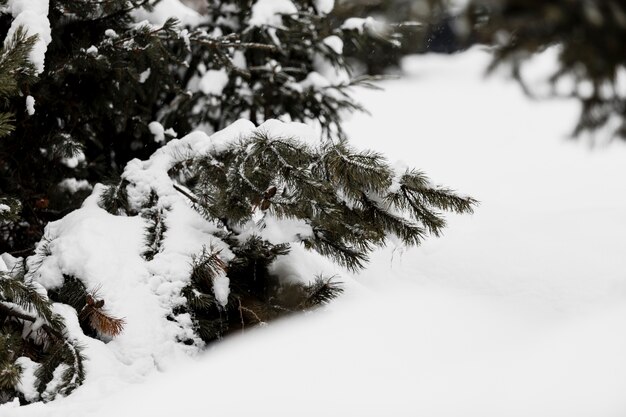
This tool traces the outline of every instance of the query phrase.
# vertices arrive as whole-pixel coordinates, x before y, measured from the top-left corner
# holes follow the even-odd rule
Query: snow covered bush
[[[372,250],[390,241],[417,246],[428,234],[438,235],[445,224],[442,211],[470,213],[475,201],[433,184],[419,171],[392,166],[377,152],[355,150],[348,143],[340,123],[345,112],[363,109],[350,98],[350,87],[369,84],[369,78],[352,79],[342,51],[345,40],[367,35],[361,20],[334,29],[327,18],[333,1],[287,0],[228,1],[210,2],[208,15],[202,17],[176,1],[114,0],[99,3],[88,0],[10,0],[0,3],[0,37],[4,42],[0,63],[9,72],[0,75],[0,93],[8,99],[0,143],[0,250],[27,257],[22,261],[5,253],[0,276],[0,328],[5,348],[0,359],[1,400],[47,401],[69,393],[86,378],[119,371],[138,379],[178,357],[198,352],[205,344],[233,332],[328,302],[343,291],[334,273],[363,268]],[[123,169],[121,176],[102,185],[104,179]],[[169,16],[180,16],[181,25]]]
[[[326,258],[347,269],[358,270],[364,266],[369,252],[391,240],[407,245],[417,245],[429,234],[438,235],[445,224],[441,211],[471,212],[475,201],[433,184],[420,171],[392,167],[380,154],[352,149],[346,141],[324,141],[307,125],[270,120],[258,127],[248,121],[241,120],[211,136],[199,131],[169,142],[146,161],[134,160],[127,165],[119,184],[107,187],[98,184],[81,208],[48,225],[35,254],[27,259],[24,272],[15,279],[4,273],[2,282],[29,287],[39,305],[3,290],[0,311],[5,313],[16,303],[33,313],[8,314],[1,322],[20,333],[34,320],[44,332],[49,324],[52,335],[66,342],[66,351],[53,362],[29,363],[38,379],[20,373],[18,356],[37,362],[41,358],[14,347],[4,366],[13,377],[5,381],[5,393],[23,392],[22,401],[49,400],[57,394],[66,394],[82,380],[84,373],[77,350],[76,367],[72,367],[70,341],[78,341],[96,374],[104,362],[142,373],[179,355],[192,353],[223,335],[323,304],[342,292]],[[62,327],[61,315],[69,328]]]

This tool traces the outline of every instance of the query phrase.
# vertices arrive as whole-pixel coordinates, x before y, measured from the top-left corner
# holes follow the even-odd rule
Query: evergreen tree
[[[35,77],[21,82],[21,94],[10,99],[8,105],[15,117],[14,131],[0,142],[0,193],[20,197],[23,212],[20,219],[3,225],[7,238],[0,242],[0,251],[23,254],[31,253],[46,223],[59,218],[77,207],[95,183],[114,176],[133,158],[146,158],[167,140],[199,128],[209,132],[221,129],[240,118],[248,118],[257,124],[271,118],[319,123],[327,136],[343,137],[341,118],[345,111],[364,110],[348,93],[354,85],[371,85],[366,78],[349,78],[349,68],[342,52],[344,38],[351,43],[369,34],[331,27],[328,10],[309,0],[280,2],[239,0],[209,3],[209,14],[182,25],[171,19],[164,22],[137,24],[138,13],[159,5],[157,0],[113,0],[102,2],[87,0],[50,0],[48,18],[52,36],[45,55],[45,64]],[[0,7],[0,42],[13,28],[11,11]],[[36,104],[34,114],[25,110],[25,96],[33,97]],[[288,4],[286,9],[276,9],[277,4]]]
[[[175,59],[163,45],[158,35],[171,32],[173,21],[156,29],[145,26],[135,27],[131,12],[142,5],[149,6],[150,2],[117,0],[107,2],[51,0],[47,17],[52,30],[51,42],[47,46],[45,66],[39,70],[37,76],[21,82],[21,93],[9,100],[8,106],[15,115],[15,130],[0,142],[1,177],[0,192],[20,197],[22,215],[19,221],[4,223],[6,239],[0,240],[0,250],[26,254],[31,253],[47,222],[58,218],[75,208],[89,192],[90,184],[112,174],[134,156],[154,150],[158,145],[147,139],[147,123],[153,119],[160,98],[174,90],[169,64]],[[0,40],[13,29],[11,10],[0,10]],[[139,74],[150,66],[160,84],[153,84],[152,79],[140,84]],[[25,110],[24,99],[27,94],[36,101],[34,113]],[[63,181],[70,181],[70,186],[65,186]],[[78,182],[82,187],[71,186]]]
[[[523,85],[527,92],[532,93],[532,86],[526,84],[520,70],[522,64],[534,55],[554,46],[558,46],[558,66],[548,80],[556,86],[559,81],[569,80],[570,91],[555,90],[553,94],[576,98],[582,105],[581,115],[574,133],[578,134],[584,131],[593,131],[607,125],[617,137],[626,138],[626,99],[623,93],[623,76],[626,64],[626,55],[622,44],[626,31],[626,5],[618,1],[557,0],[548,2],[520,0],[471,0],[463,16],[469,23],[477,39],[494,47],[494,67],[501,64],[511,64],[513,74]]]
[[[476,201],[432,184],[419,170],[396,171],[376,152],[356,150],[349,145],[340,123],[345,112],[363,109],[349,94],[354,85],[370,86],[370,78],[353,78],[342,50],[346,41],[357,42],[369,33],[358,25],[333,27],[326,1],[237,0],[208,2],[208,15],[182,24],[172,20],[138,24],[139,13],[159,5],[153,0],[49,0],[50,39],[45,38],[45,65],[23,51],[13,74],[33,68],[8,95],[7,109],[14,115],[13,131],[0,141],[0,191],[20,198],[23,209],[19,220],[14,213],[15,200],[6,200],[12,214],[0,219],[6,238],[0,241],[0,251],[31,253],[46,224],[71,212],[98,181],[124,168],[122,175],[106,187],[95,185],[83,214],[137,220],[145,229],[145,246],[137,258],[156,270],[181,219],[192,215],[204,220],[205,234],[220,245],[195,252],[189,276],[171,276],[165,291],[172,291],[167,319],[178,326],[177,341],[195,348],[231,332],[328,302],[342,291],[340,285],[329,275],[294,282],[271,266],[291,255],[295,244],[354,271],[364,267],[371,251],[393,238],[407,245],[418,245],[428,234],[439,235],[445,224],[442,212],[470,213]],[[56,258],[54,241],[64,236],[46,234],[20,273],[3,272],[0,299],[9,355],[0,359],[12,377],[3,385],[7,399],[20,395],[15,387],[22,372],[15,363],[23,355],[37,362],[38,395],[23,401],[47,400],[70,392],[84,379],[79,350],[72,341],[74,336],[110,339],[123,331],[125,321],[108,313],[104,298],[90,280]],[[73,307],[82,334],[70,336],[50,306],[50,301]],[[0,9],[0,39],[15,31],[13,9]],[[288,238],[269,239],[264,233],[273,226],[284,233],[290,220],[303,230]],[[23,352],[33,344],[24,329],[34,323],[41,329],[37,356]],[[272,119],[307,122],[322,132],[314,140],[301,131],[302,125],[289,125]],[[21,34],[14,44],[4,41],[8,52],[33,41]],[[25,97],[34,97],[35,109],[24,106]],[[63,234],[57,222],[45,230]],[[14,303],[26,312],[9,311]],[[200,129],[178,141],[172,138]],[[186,332],[191,318],[194,331]],[[97,198],[101,208],[92,206]]]

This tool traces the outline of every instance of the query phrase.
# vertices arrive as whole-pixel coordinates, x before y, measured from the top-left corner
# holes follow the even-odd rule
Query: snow
[[[89,290],[98,289],[99,296],[106,301],[107,311],[113,316],[125,318],[126,323],[123,333],[105,345],[98,340],[83,336],[78,325],[75,311],[69,307],[57,305],[58,312],[69,322],[70,331],[85,348],[85,353],[90,359],[89,377],[95,387],[111,373],[128,381],[137,381],[157,369],[165,369],[171,360],[186,354],[191,348],[175,341],[176,335],[182,333],[178,325],[166,319],[172,308],[170,294],[162,291],[160,295],[153,290],[166,283],[166,278],[156,273],[166,273],[153,265],[147,265],[141,255],[145,247],[145,220],[140,216],[130,217],[114,216],[101,209],[97,204],[103,186],[97,184],[92,195],[84,202],[83,207],[60,220],[49,224],[45,231],[47,242],[40,243],[37,252],[47,254],[37,268],[37,260],[29,259],[29,276],[48,289],[56,288],[63,283],[63,274],[79,278]]]
[[[148,79],[151,74],[151,69],[149,68],[139,74],[139,83],[143,84]]]
[[[139,205],[151,190],[156,190],[170,210],[164,247],[152,262],[142,261],[144,219],[110,215],[97,207],[98,186],[82,209],[49,226],[50,271],[79,274],[90,282],[105,282],[102,292],[112,312],[128,319],[124,335],[106,344],[81,335],[74,310],[59,305],[70,331],[86,348],[88,381],[68,398],[17,408],[0,406],[2,417],[57,417],[147,414],[155,416],[213,414],[227,416],[444,416],[618,417],[626,414],[626,332],[626,293],[624,248],[626,197],[626,145],[616,142],[596,149],[566,139],[579,113],[575,101],[532,101],[523,95],[518,85],[499,75],[483,78],[490,57],[478,49],[454,56],[427,55],[404,60],[405,79],[384,82],[385,92],[362,90],[357,95],[373,114],[353,117],[346,126],[355,146],[384,152],[400,171],[406,165],[422,169],[434,179],[481,200],[474,216],[450,216],[444,238],[427,240],[422,247],[403,251],[392,246],[373,253],[371,265],[359,275],[351,275],[294,244],[291,254],[271,266],[290,280],[319,273],[340,275],[346,287],[346,294],[323,310],[275,323],[218,344],[198,358],[184,359],[189,352],[171,340],[189,327],[189,317],[178,316],[176,324],[163,318],[190,266],[189,259],[207,245],[220,245],[208,223],[187,206],[161,173],[187,153],[219,152],[257,129],[249,121],[240,121],[209,138],[200,131],[168,143],[148,161],[134,161],[123,175],[134,184],[128,191]],[[259,127],[280,135],[305,134],[306,126],[270,122]],[[276,233],[306,233],[306,224],[272,226],[273,218],[264,219]],[[222,281],[215,294],[227,287]]]
[[[8,205],[4,204],[0,204],[0,214],[6,212],[10,211],[11,209]]]
[[[178,136],[178,134],[173,128],[169,128],[165,130],[164,133],[174,138]]]
[[[21,357],[16,360],[16,363],[22,368],[22,372],[21,376],[20,381],[16,389],[25,396],[23,397],[28,401],[32,401],[36,399],[38,395],[35,385],[36,381],[35,374],[36,371],[39,366],[37,363],[26,357]]]
[[[155,5],[153,11],[148,11],[144,8],[140,8],[133,11],[132,15],[136,21],[141,21],[146,20],[152,24],[161,26],[170,18],[175,18],[179,20],[182,25],[194,27],[201,23],[203,19],[199,13],[187,6],[178,0],[161,0]]]
[[[14,18],[8,31],[3,45],[7,46],[20,26],[24,27],[28,36],[37,35],[38,38],[30,53],[30,60],[35,67],[36,73],[39,74],[43,72],[44,68],[45,55],[48,45],[51,41],[51,30],[48,18],[49,4],[49,0],[9,0],[5,8]]]
[[[140,382],[157,371],[168,369],[173,363],[198,353],[203,343],[193,332],[193,323],[188,313],[174,314],[175,309],[185,301],[180,292],[189,283],[194,257],[208,249],[218,251],[221,259],[226,263],[234,256],[226,244],[217,237],[223,228],[217,224],[209,221],[192,208],[186,196],[178,191],[168,172],[177,162],[208,153],[221,152],[239,144],[240,140],[259,131],[248,121],[241,121],[210,137],[202,132],[195,132],[181,139],[172,139],[147,161],[133,160],[127,165],[122,176],[128,182],[127,191],[131,208],[139,212],[155,196],[165,231],[152,259],[146,260],[142,255],[147,248],[146,231],[148,219],[144,216],[116,216],[105,211],[98,204],[104,188],[98,183],[81,208],[46,226],[45,237],[36,247],[36,255],[28,259],[28,278],[49,290],[60,288],[67,276],[79,279],[89,291],[97,290],[98,298],[105,300],[108,314],[125,319],[124,331],[106,344],[83,335],[77,324],[76,312],[67,306],[55,305],[55,309],[69,324],[68,334],[85,348],[84,352],[90,363],[86,384],[77,393],[85,389],[87,397],[93,395],[112,374],[123,380],[113,385]],[[301,234],[310,233],[310,227],[290,220],[269,219],[261,229],[252,222],[249,233],[267,234],[288,243],[299,243]],[[275,137],[283,134],[306,135],[310,128],[301,124],[291,125],[272,120],[257,128]],[[222,306],[227,306],[230,281],[225,275],[214,277],[213,290],[216,298]],[[71,188],[84,184],[69,178],[61,185]],[[300,279],[307,282],[314,278],[309,270]],[[52,395],[57,380],[53,380],[45,395]]]
[[[31,116],[35,114],[35,99],[30,95],[29,94],[26,98],[26,109],[29,116]]]
[[[317,11],[321,13],[322,14],[329,14],[334,8],[335,4],[335,0],[316,0],[316,5]]]
[[[86,190],[90,190],[93,188],[87,180],[78,180],[75,178],[66,178],[59,183],[58,186],[61,190],[69,192],[71,195],[79,191]]]
[[[87,54],[93,57],[97,57],[98,55],[98,49],[96,46],[92,45],[86,51]]]
[[[11,255],[7,253],[2,253],[4,254],[0,254],[0,272],[6,272],[10,271],[15,267],[17,263],[22,258],[16,258]]]
[[[359,32],[359,33],[363,33],[364,29],[369,25],[373,24],[376,21],[371,17],[364,18],[360,18],[352,17],[354,18],[349,18],[342,24],[341,29],[348,30],[355,30]]]
[[[332,35],[324,39],[323,41],[325,45],[335,52],[340,55],[343,53],[343,49],[344,45],[342,39],[336,35]]]
[[[230,282],[229,278],[225,275],[219,275],[213,279],[213,291],[217,301],[219,302],[222,307],[226,306],[228,302],[228,298],[230,291]]]
[[[318,73],[319,72],[311,71],[304,80],[299,83],[304,89],[311,88],[316,89],[314,88],[322,89],[331,85],[330,81],[325,77]]]
[[[81,163],[85,161],[85,156],[83,152],[82,151],[78,151],[74,156],[67,158],[63,158],[61,161],[64,165],[70,168],[75,168]]]
[[[159,122],[155,121],[153,121],[148,124],[149,131],[153,134],[155,142],[158,143],[163,143],[165,140],[165,133],[164,128]]]
[[[204,73],[200,79],[198,87],[204,94],[221,95],[224,89],[227,85],[229,81],[229,77],[227,71],[223,68],[219,70],[209,70]]]
[[[267,134],[277,138],[291,138],[306,142],[312,145],[318,145],[320,142],[320,136],[312,127],[302,123],[296,122],[284,123],[274,119],[270,119],[261,124],[258,128],[258,131],[267,133]]]
[[[296,14],[298,11],[294,4],[289,0],[257,0],[252,7],[252,13],[249,22],[249,26],[271,26],[278,27],[282,26],[282,15]]]

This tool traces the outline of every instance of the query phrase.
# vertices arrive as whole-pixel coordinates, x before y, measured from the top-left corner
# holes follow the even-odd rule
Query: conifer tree
[[[298,246],[356,272],[365,266],[370,252],[393,238],[409,246],[419,245],[428,235],[439,235],[445,224],[442,212],[470,213],[476,201],[431,183],[420,170],[395,171],[381,154],[350,147],[340,122],[345,112],[363,109],[349,94],[354,85],[370,86],[370,78],[353,78],[342,50],[345,41],[369,35],[357,25],[332,27],[327,2],[307,0],[210,1],[208,15],[194,21],[138,22],[138,13],[159,4],[152,0],[51,0],[47,18],[52,29],[45,58],[8,101],[8,108],[15,116],[14,130],[0,141],[2,179],[0,191],[17,196],[23,205],[22,217],[1,219],[9,237],[0,243],[0,250],[33,252],[31,244],[43,236],[20,275],[3,275],[4,283],[22,288],[23,297],[4,289],[0,303],[21,304],[27,315],[6,314],[2,322],[11,327],[10,352],[22,349],[16,335],[34,320],[49,340],[38,350],[38,395],[24,401],[44,400],[69,393],[84,377],[78,349],[49,305],[50,301],[74,308],[82,336],[107,341],[123,332],[126,319],[110,313],[104,298],[85,271],[58,260],[56,241],[66,230],[48,222],[60,218],[62,223],[87,193],[92,192],[81,215],[103,214],[102,219],[131,219],[144,228],[145,244],[136,259],[147,266],[146,275],[167,261],[168,241],[187,216],[203,222],[203,237],[219,244],[194,253],[188,277],[178,271],[167,279],[164,304],[171,309],[166,321],[177,325],[176,344],[198,348],[228,333],[326,303],[341,293],[341,286],[331,275],[293,281],[273,267]],[[18,395],[16,385],[21,372],[15,365],[17,358],[12,353],[1,361],[14,376],[6,385],[7,398]],[[272,228],[286,234],[287,222],[294,222],[300,229],[294,236],[269,239],[265,233]],[[14,29],[11,12],[1,8],[0,39]],[[299,121],[316,126],[321,134],[303,133]],[[122,174],[106,186],[94,183],[123,169]],[[23,105],[27,96],[35,98],[35,112]],[[38,299],[29,289],[46,284]]]
[[[557,46],[558,65],[548,79],[555,87],[553,95],[576,98],[582,105],[581,115],[574,133],[588,132],[606,126],[611,130],[610,135],[626,138],[626,98],[623,93],[623,75],[626,68],[626,57],[623,46],[623,40],[626,33],[626,6],[620,1],[559,0],[551,2],[519,0],[470,0],[462,18],[468,21],[476,40],[494,46],[494,59],[492,67],[502,64],[511,64],[513,74],[522,84],[528,93],[534,94],[532,86],[526,83],[520,70],[522,65],[532,56],[553,46]],[[566,90],[556,87],[561,80],[571,87]]]
[[[350,88],[356,85],[371,85],[366,78],[349,78],[349,68],[343,54],[343,38],[352,43],[369,34],[332,27],[324,3],[307,0],[274,2],[270,0],[217,2],[209,4],[209,14],[192,22],[171,20],[137,25],[138,13],[151,10],[158,0],[146,0],[93,2],[89,0],[50,0],[48,17],[52,34],[45,56],[45,63],[37,77],[21,83],[21,94],[8,101],[16,119],[14,131],[0,142],[0,158],[3,162],[0,193],[20,196],[23,211],[20,220],[5,225],[9,237],[0,243],[0,251],[24,254],[31,253],[47,222],[61,217],[79,205],[95,183],[116,176],[132,158],[146,158],[165,141],[199,128],[209,132],[219,130],[242,117],[259,124],[270,118],[318,123],[327,135],[342,137],[341,118],[345,111],[364,110],[349,95]],[[12,14],[0,7],[0,42],[12,27]],[[35,99],[34,114],[25,110],[24,100],[27,95]],[[288,5],[283,9],[276,9],[277,4]]]

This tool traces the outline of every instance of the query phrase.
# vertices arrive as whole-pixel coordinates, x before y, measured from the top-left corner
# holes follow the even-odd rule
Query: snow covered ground
[[[110,416],[114,415],[317,416],[568,416],[618,417],[626,414],[626,200],[626,146],[619,143],[596,149],[566,139],[577,118],[577,103],[565,101],[533,102],[524,96],[517,85],[499,76],[482,78],[489,57],[478,49],[455,57],[431,56],[410,58],[405,62],[406,79],[385,82],[385,92],[363,91],[358,94],[373,114],[354,117],[347,126],[355,146],[383,151],[390,158],[424,170],[431,178],[482,200],[475,215],[451,217],[445,237],[429,240],[420,248],[405,251],[391,247],[376,253],[369,268],[358,276],[346,277],[347,293],[327,309],[271,325],[220,343],[198,360],[172,363],[168,370],[138,381],[114,369],[107,378],[87,383],[67,399],[20,408],[0,407],[0,416]]]

